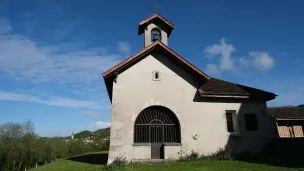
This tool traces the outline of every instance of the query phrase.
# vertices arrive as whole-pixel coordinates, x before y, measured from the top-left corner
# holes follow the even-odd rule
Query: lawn
[[[77,162],[68,160],[61,160],[50,164],[47,164],[43,166],[41,166],[37,168],[30,169],[30,171],[93,171],[102,170],[101,168],[105,166],[100,165],[85,163],[81,162]]]
[[[206,161],[201,163],[197,162],[192,162],[164,164],[154,164],[156,165],[148,164],[141,164],[131,165],[111,170],[124,171],[183,171],[291,171],[304,170],[304,169],[300,168],[287,167],[283,167],[258,163],[239,161]],[[77,157],[77,159],[83,159],[84,157],[89,156],[87,161],[76,161],[75,158],[65,160],[61,160],[54,163],[45,165],[37,168],[30,169],[30,171],[97,171],[108,170],[104,165],[96,164],[96,161],[90,161],[90,163],[86,162],[90,159],[93,159],[92,154],[82,156],[82,158]],[[105,153],[97,153],[96,155],[102,155]],[[94,155],[93,153],[93,157],[99,157]]]

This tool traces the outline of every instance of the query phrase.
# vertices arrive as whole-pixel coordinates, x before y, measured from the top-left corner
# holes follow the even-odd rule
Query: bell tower
[[[168,46],[168,38],[169,38],[174,27],[174,25],[166,19],[157,13],[156,13],[151,16],[147,18],[139,23],[138,31],[138,35],[140,35],[144,33],[144,46],[146,47],[156,41],[159,41]]]

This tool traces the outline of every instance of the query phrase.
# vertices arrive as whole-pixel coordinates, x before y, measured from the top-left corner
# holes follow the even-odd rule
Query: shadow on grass
[[[295,168],[304,168],[304,164],[301,156],[299,155],[296,156],[287,154],[286,155],[278,154],[280,155],[270,154],[272,155],[267,155],[251,156],[241,157],[236,159],[236,160],[251,163],[262,164],[280,167]]]
[[[107,164],[108,154],[106,153],[97,153],[95,154],[87,154],[85,155],[72,157],[68,159],[68,160],[80,162],[91,164],[94,164],[103,165]]]
[[[303,156],[304,152],[304,139],[282,139],[280,140],[273,140],[269,145],[268,150],[265,154],[255,155],[245,155],[237,157],[236,156],[236,160],[241,161],[253,163],[269,165],[281,167],[294,168],[304,168]]]

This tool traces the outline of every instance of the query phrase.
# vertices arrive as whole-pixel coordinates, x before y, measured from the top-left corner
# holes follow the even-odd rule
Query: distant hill
[[[96,131],[95,132],[97,137],[99,137],[103,139],[105,138],[109,139],[110,135],[110,128],[108,127],[109,128],[100,129]]]
[[[81,138],[85,138],[92,135],[93,132],[86,130],[84,131],[82,131],[78,133],[74,134],[74,138],[81,139]]]
[[[74,138],[80,139],[85,138],[90,136],[94,133],[97,135],[95,136],[101,139],[106,139],[104,138],[108,139],[110,135],[110,128],[105,128],[103,129],[99,129],[93,132],[87,130],[79,132],[74,134]]]
[[[298,105],[297,107],[301,108],[302,111],[304,111],[304,104],[300,104],[302,105]]]

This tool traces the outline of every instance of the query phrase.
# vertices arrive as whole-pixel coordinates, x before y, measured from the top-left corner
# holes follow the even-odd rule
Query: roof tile
[[[267,112],[271,117],[276,118],[292,119],[293,118],[304,118],[304,110],[299,107],[291,106],[283,106],[279,107],[269,107],[267,110]]]
[[[253,88],[242,85],[229,82],[214,78],[212,78],[208,80],[200,87],[200,93],[203,95],[232,95],[244,96],[248,96],[256,98],[262,98],[271,99],[275,97],[276,95],[273,93],[272,93],[258,89]]]

